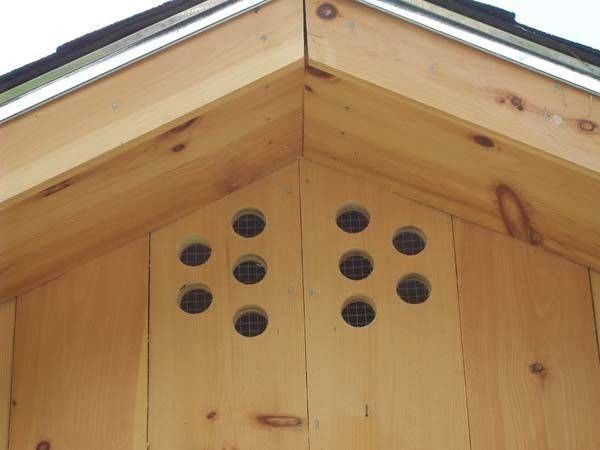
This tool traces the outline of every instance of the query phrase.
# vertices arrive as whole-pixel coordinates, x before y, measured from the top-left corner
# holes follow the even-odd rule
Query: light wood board
[[[22,201],[94,167],[140,143],[190,119],[194,111],[303,58],[302,7],[298,0],[276,0],[184,41],[72,93],[0,126],[0,206]]]
[[[16,294],[64,272],[101,251],[106,252],[130,241],[242,186],[294,160],[301,152],[302,106],[302,65],[300,61],[262,79],[240,93],[236,93],[202,109],[181,126],[174,128],[68,180],[63,184],[4,209],[0,208],[0,299]]]
[[[153,233],[151,240],[150,340],[149,443],[151,449],[198,449],[249,450],[270,449],[303,450],[308,448],[301,258],[298,176],[298,164],[294,163]],[[205,285],[212,292],[213,300],[207,311],[194,315],[183,312],[177,304],[181,288],[195,284]],[[258,307],[267,313],[268,325],[265,333],[254,337],[243,337],[234,330],[235,315],[246,307]],[[257,255],[266,261],[267,275],[260,283],[251,285],[240,284],[232,275],[234,265],[243,255]],[[266,217],[266,228],[259,236],[244,239],[233,232],[232,224],[235,214],[248,208],[260,210]],[[213,251],[205,265],[194,267],[186,266],[179,261],[179,252],[186,242],[196,239],[208,244]]]
[[[373,84],[520,142],[538,150],[537,157],[555,159],[576,165],[588,176],[590,171],[597,177],[600,170],[600,103],[597,97],[463,44],[418,27],[405,21],[377,11],[352,0],[333,0],[329,2],[337,11],[329,20],[318,17],[317,10],[324,1],[311,0],[306,3],[308,57],[311,65],[336,69],[342,75],[347,74]]]
[[[302,165],[301,175],[308,381],[311,447],[317,449],[345,448],[358,450],[380,448],[411,450],[468,450],[469,445],[451,221],[450,216],[402,198],[354,177],[307,162]],[[407,304],[396,295],[396,286],[401,277],[414,272],[426,277],[431,285],[431,297],[422,304]],[[375,321],[363,328],[350,327],[340,316],[346,300],[356,295],[368,297],[376,309]],[[349,280],[340,273],[337,262],[349,250],[366,251],[373,260],[373,273],[364,280]],[[394,233],[406,226],[419,228],[426,236],[427,246],[422,253],[412,256],[402,255],[392,245]],[[354,234],[342,232],[336,225],[336,212],[349,205],[359,205],[370,214],[370,223],[364,231]]]
[[[586,176],[575,168],[538,156],[527,146],[485,129],[441,114],[406,98],[374,86],[308,69],[306,77],[304,154],[307,158],[337,169],[360,175],[408,197],[494,230],[498,230],[586,265],[600,268],[600,178]]]
[[[457,264],[472,450],[579,450],[600,448],[600,430],[597,419],[600,415],[600,365],[593,318],[592,304],[587,269],[514,240],[460,220],[455,220]]]
[[[146,450],[147,382],[147,342],[148,238],[144,237],[80,267],[19,297],[17,302],[12,400],[10,450],[35,449],[40,442],[49,442],[52,449],[71,450]]]
[[[599,354],[600,352],[600,290],[600,273],[592,270],[590,271],[592,295],[594,306],[595,315],[596,333],[598,340]]]
[[[9,428],[12,378],[13,352],[15,309],[15,300],[0,304],[0,449],[5,450],[8,448],[9,436]]]

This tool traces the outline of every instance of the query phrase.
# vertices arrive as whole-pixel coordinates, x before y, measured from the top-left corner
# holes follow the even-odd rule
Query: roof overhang
[[[431,31],[407,21],[351,0],[306,1],[308,68],[304,74],[305,49],[302,4],[296,0],[275,0],[221,25],[182,40],[110,74],[60,96],[0,126],[0,229],[0,297],[10,297],[61,273],[73,265],[148,232],[271,171],[300,156],[374,180],[403,195],[557,253],[600,270],[600,107],[590,88],[550,74],[551,78],[472,46],[442,30]]]

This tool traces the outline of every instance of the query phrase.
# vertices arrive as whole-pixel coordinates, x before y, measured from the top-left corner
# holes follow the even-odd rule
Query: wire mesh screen
[[[428,284],[425,280],[415,276],[409,276],[400,281],[397,286],[397,294],[401,299],[410,304],[417,304],[422,303],[428,299],[430,294],[430,289]]]
[[[371,305],[364,301],[352,301],[343,308],[342,313],[343,320],[350,325],[354,327],[363,327],[370,324],[375,319],[375,311]]]
[[[415,230],[402,230],[394,237],[393,242],[394,247],[401,253],[407,255],[415,255],[419,253],[424,250],[425,246],[425,240],[422,235],[422,234]]]
[[[266,330],[268,322],[266,315],[257,311],[247,311],[241,313],[235,322],[235,328],[238,333],[246,337],[252,337],[260,335]]]
[[[238,216],[236,220],[234,221],[233,226],[234,231],[240,236],[248,238],[256,236],[263,232],[266,225],[264,217],[258,213],[252,212],[247,212],[249,213],[244,213]]]
[[[239,281],[244,284],[255,284],[261,281],[265,277],[266,273],[266,266],[262,263],[258,261],[251,260],[247,260],[240,263],[236,266],[233,273],[235,278]]]
[[[346,232],[351,233],[357,233],[362,231],[368,226],[369,222],[369,218],[366,214],[359,210],[353,209],[342,213],[338,216],[336,222],[339,228]]]
[[[190,266],[198,266],[203,264],[207,262],[211,255],[211,249],[209,246],[199,243],[194,243],[187,246],[183,250],[180,255],[180,261],[184,264]]]
[[[184,294],[180,300],[180,308],[185,312],[191,314],[196,314],[201,313],[207,310],[210,306],[212,302],[213,296],[208,290],[199,288],[188,291]]]
[[[373,270],[373,266],[371,261],[367,256],[354,254],[343,257],[339,265],[340,272],[346,277],[352,280],[360,280],[369,276]]]

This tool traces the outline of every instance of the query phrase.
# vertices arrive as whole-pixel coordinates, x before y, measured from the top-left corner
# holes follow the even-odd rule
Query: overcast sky
[[[166,0],[105,0],[95,1],[53,0],[39,1],[32,2],[20,1],[5,1],[2,6],[3,23],[0,29],[0,74],[4,73],[53,53],[58,46],[82,35],[160,4]],[[600,0],[486,0],[487,3],[515,12],[519,22],[552,34],[556,35],[600,49]]]

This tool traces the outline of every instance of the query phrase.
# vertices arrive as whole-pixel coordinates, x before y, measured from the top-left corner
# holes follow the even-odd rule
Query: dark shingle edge
[[[600,51],[596,49],[556,36],[549,34],[528,26],[516,22],[516,17],[515,13],[487,4],[472,0],[427,0],[428,2],[494,27],[506,32],[525,39],[596,66],[600,67]]]
[[[52,70],[62,66],[94,51],[178,13],[204,2],[206,0],[172,0],[158,6],[102,28],[87,34],[58,47],[55,53],[26,65],[0,76],[0,93],[31,80]]]

